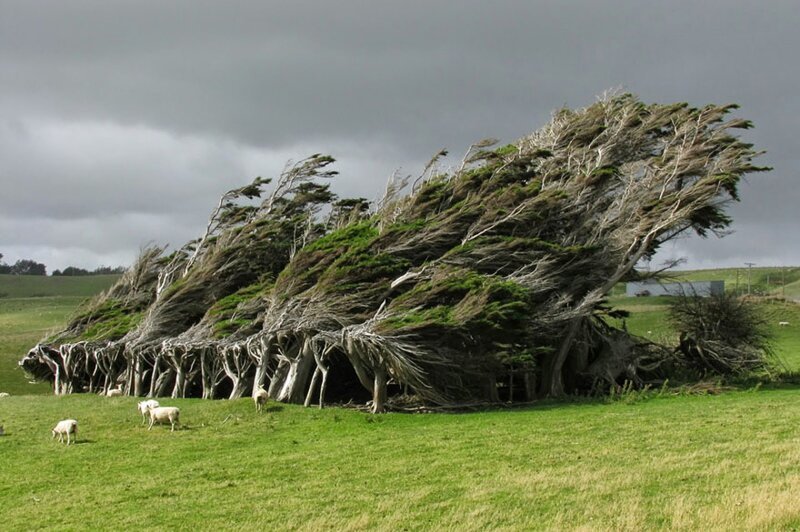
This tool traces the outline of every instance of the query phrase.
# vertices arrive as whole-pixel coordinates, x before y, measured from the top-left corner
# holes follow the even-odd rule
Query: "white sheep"
[[[253,394],[253,398],[257,412],[261,412],[265,403],[267,402],[268,396],[268,392],[263,388],[259,387]]]
[[[74,435],[77,442],[77,421],[73,419],[67,419],[58,422],[56,426],[52,430],[52,437],[55,438],[57,434],[60,442],[64,442],[64,435],[66,435],[68,446],[71,442],[70,436]]]
[[[137,407],[142,416],[142,424],[146,424],[146,417],[150,408],[156,408],[160,406],[158,401],[152,399],[137,403]]]
[[[787,321],[782,321],[778,322],[778,324],[779,326],[784,327],[789,326],[789,322]]]
[[[161,423],[169,421],[171,425],[171,431],[174,431],[176,423],[179,425],[179,416],[180,410],[176,407],[157,407],[153,408],[149,408],[150,422],[147,430],[152,430],[153,425],[157,422]]]
[[[10,397],[9,396],[11,395],[9,393],[5,392],[0,392],[0,398]]]
[[[106,392],[106,396],[109,397],[119,397],[123,396],[123,392],[121,388],[117,388],[115,389],[110,389]]]

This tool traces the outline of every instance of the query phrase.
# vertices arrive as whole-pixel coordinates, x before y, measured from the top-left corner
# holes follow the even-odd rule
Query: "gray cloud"
[[[717,1],[705,2],[576,1],[560,2],[208,2],[29,2],[0,0],[0,176],[6,192],[0,199],[0,250],[9,258],[35,252],[54,259],[51,268],[131,258],[144,240],[179,242],[200,230],[206,213],[220,192],[255,176],[279,173],[285,159],[325,150],[341,160],[338,190],[344,195],[375,196],[394,167],[414,172],[441,146],[457,152],[486,135],[512,140],[542,125],[554,107],[585,105],[606,88],[622,86],[649,101],[738,102],[757,128],[746,137],[769,152],[762,161],[777,168],[771,175],[755,176],[743,189],[743,202],[733,207],[737,233],[718,242],[690,240],[678,245],[696,264],[738,262],[743,248],[763,256],[800,264],[800,241],[791,229],[800,194],[791,181],[798,166],[794,128],[799,111],[800,76],[794,68],[800,18],[796,2]]]

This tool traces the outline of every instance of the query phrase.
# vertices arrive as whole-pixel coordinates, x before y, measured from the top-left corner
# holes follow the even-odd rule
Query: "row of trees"
[[[123,274],[126,270],[126,268],[121,266],[115,267],[103,266],[90,270],[72,266],[68,266],[62,270],[57,269],[52,272],[52,276],[81,276],[100,275]]]
[[[0,254],[0,274],[23,275],[34,275],[43,276],[47,275],[47,269],[45,264],[29,259],[21,259],[12,265],[7,264],[1,260],[4,255]],[[72,266],[68,266],[62,270],[57,269],[52,272],[52,276],[80,276],[97,275],[120,274],[125,272],[126,268],[122,266],[115,267],[103,266],[90,270]]]
[[[27,275],[38,275],[42,276],[46,275],[46,266],[33,260],[27,259],[21,259],[12,265],[7,264],[1,260],[0,261],[0,274]],[[4,256],[0,253],[0,259]]]
[[[668,359],[665,349],[613,327],[606,298],[617,283],[643,278],[636,265],[666,242],[685,233],[722,234],[731,221],[725,211],[743,176],[764,170],[751,162],[759,153],[733,133],[751,123],[729,116],[735,105],[645,104],[631,94],[611,95],[584,109],[557,111],[548,125],[510,145],[497,148],[489,139],[471,146],[455,169],[442,170],[438,153],[417,177],[392,179],[379,203],[337,198],[329,189],[333,158],[319,154],[286,166],[267,195],[264,188],[272,180],[260,178],[222,195],[202,235],[171,254],[150,247],[111,290],[90,303],[64,330],[43,340],[20,363],[31,374],[54,381],[56,393],[121,386],[130,395],[236,397],[265,385],[276,400],[301,403],[371,399],[373,412],[384,411],[390,397],[411,395],[429,404],[458,404],[562,395],[658,370]]]

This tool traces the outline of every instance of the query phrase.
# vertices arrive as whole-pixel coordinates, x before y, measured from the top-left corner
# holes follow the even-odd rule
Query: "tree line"
[[[8,264],[2,261],[3,254],[0,253],[0,274],[23,275],[30,275],[47,276],[47,268],[45,264],[31,259],[22,259],[18,260],[13,264]],[[126,268],[122,266],[113,267],[107,266],[101,266],[91,270],[72,266],[68,266],[62,270],[57,269],[52,272],[51,276],[81,276],[98,275],[121,274],[125,272]]]

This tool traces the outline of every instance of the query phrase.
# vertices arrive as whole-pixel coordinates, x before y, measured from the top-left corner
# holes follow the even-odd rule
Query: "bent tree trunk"
[[[308,389],[304,403],[304,407],[309,407],[320,376],[322,372],[321,368],[318,366],[314,372],[311,382]]]
[[[317,365],[310,384],[304,405],[305,407],[309,407],[320,376],[322,377],[322,381],[319,392],[319,409],[323,408],[328,376],[328,357],[330,352],[333,348],[333,345],[327,345],[320,353],[315,351],[313,356]]]
[[[580,328],[583,318],[578,317],[571,320],[567,327],[562,341],[557,352],[549,358],[544,368],[542,379],[542,386],[541,395],[552,397],[559,397],[564,395],[564,389],[562,369],[571,349],[576,336]]]
[[[276,400],[298,404],[303,403],[306,390],[306,385],[310,376],[312,365],[314,362],[314,357],[311,349],[310,342],[304,342],[297,358],[290,360],[289,365],[288,372]]]
[[[288,360],[282,358],[273,374],[268,391],[269,397],[275,398],[283,385],[289,372],[289,367],[290,365]]]
[[[372,413],[384,413],[386,408],[385,404],[387,397],[387,375],[385,369],[381,367],[376,367],[374,375],[373,398],[373,404]]]

